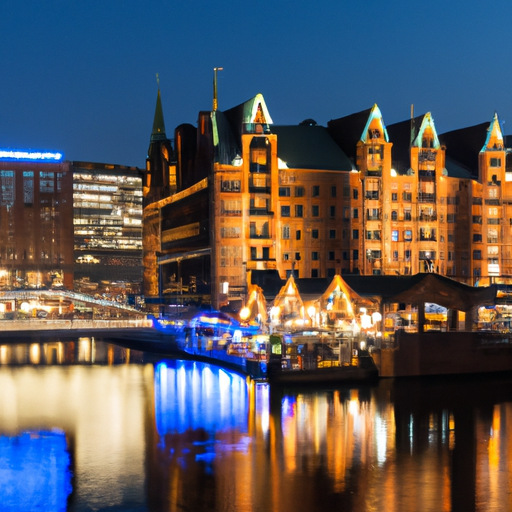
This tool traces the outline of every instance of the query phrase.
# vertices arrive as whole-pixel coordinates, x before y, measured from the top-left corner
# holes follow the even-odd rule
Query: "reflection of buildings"
[[[387,127],[378,106],[352,115],[330,121],[325,129],[309,118],[296,126],[275,126],[261,94],[229,110],[200,111],[197,128],[183,124],[175,129],[175,156],[159,166],[154,160],[146,181],[145,226],[152,226],[146,238],[154,248],[145,265],[146,295],[163,297],[170,303],[205,300],[217,308],[230,302],[234,310],[247,293],[247,284],[258,284],[266,295],[266,283],[278,275],[283,280],[293,273],[300,279],[330,278],[342,274],[401,275],[434,272],[470,283],[489,284],[491,279],[508,274],[512,237],[506,203],[512,192],[512,174],[508,168],[504,137],[496,114],[490,123],[439,135],[430,112]],[[159,149],[153,136],[151,147]]]
[[[60,153],[1,150],[0,155],[0,288],[19,288],[62,287],[72,289],[74,280],[78,280],[83,291],[91,292],[103,281],[107,281],[111,292],[138,291],[141,279],[142,241],[142,181],[138,169],[112,165],[81,162],[64,162]],[[124,283],[112,284],[121,281],[135,282],[137,290]]]

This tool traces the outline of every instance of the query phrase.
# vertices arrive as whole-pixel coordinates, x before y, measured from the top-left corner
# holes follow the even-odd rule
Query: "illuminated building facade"
[[[37,288],[63,285],[72,289],[73,281],[73,235],[72,174],[69,163],[62,161],[62,155],[57,153],[29,151],[1,150],[0,158],[0,289],[21,288]]]
[[[116,292],[139,293],[142,277],[142,184],[141,170],[135,167],[85,162],[70,162],[73,175],[73,202],[75,286],[85,292],[108,287],[108,292]]]
[[[292,274],[301,279],[328,279],[340,274],[389,275],[411,275],[420,272],[435,272],[472,284],[488,284],[489,280],[512,273],[512,168],[497,115],[488,123],[439,135],[430,112],[387,127],[377,104],[368,110],[330,121],[325,129],[309,119],[296,126],[274,126],[262,95],[229,110],[200,111],[197,128],[184,124],[175,129],[175,193],[152,195],[159,198],[144,212],[153,219],[154,263],[148,272],[152,283],[150,295],[164,297],[168,303],[206,300],[216,307],[244,299],[249,282],[265,288],[265,281],[285,279]]]

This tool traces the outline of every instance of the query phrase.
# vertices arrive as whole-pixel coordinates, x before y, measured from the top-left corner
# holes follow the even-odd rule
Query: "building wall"
[[[73,281],[73,245],[72,174],[68,163],[16,162],[0,161],[0,288],[12,288],[64,286],[71,288]]]

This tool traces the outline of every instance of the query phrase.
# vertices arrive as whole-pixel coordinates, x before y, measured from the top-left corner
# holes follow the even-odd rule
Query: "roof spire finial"
[[[158,90],[160,88],[159,75],[159,73],[156,73],[156,78]]]
[[[218,107],[217,90],[217,72],[223,70],[223,68],[221,67],[215,67],[214,70],[213,91],[213,111],[216,111]]]

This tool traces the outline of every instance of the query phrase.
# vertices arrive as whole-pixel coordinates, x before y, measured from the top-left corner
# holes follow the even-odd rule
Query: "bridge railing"
[[[72,319],[61,319],[57,320],[37,319],[9,320],[0,320],[0,331],[10,331],[63,330],[98,329],[99,330],[121,329],[140,328],[148,328],[152,327],[152,321],[145,318],[137,318],[133,319],[96,319],[92,320]]]

